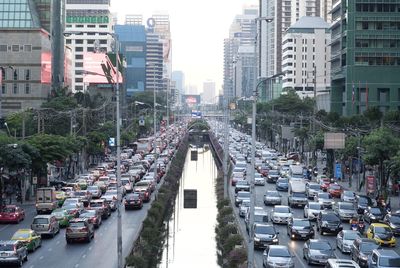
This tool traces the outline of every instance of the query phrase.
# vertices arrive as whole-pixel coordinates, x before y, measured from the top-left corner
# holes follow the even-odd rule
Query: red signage
[[[372,193],[374,193],[376,189],[376,180],[375,176],[367,176],[366,179],[366,190],[367,194]]]

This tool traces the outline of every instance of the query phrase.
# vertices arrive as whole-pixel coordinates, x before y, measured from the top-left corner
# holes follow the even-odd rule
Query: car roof
[[[287,249],[288,251],[288,246],[282,245],[269,245],[269,249],[275,248],[276,249]]]
[[[310,243],[322,242],[330,244],[328,240],[324,239],[309,239]]]
[[[389,249],[376,249],[374,250],[378,255],[382,256],[389,257],[398,257],[400,256],[396,251]]]
[[[371,223],[371,226],[376,227],[390,227],[386,224],[380,223]]]
[[[19,232],[20,233],[29,233],[34,231],[31,229],[18,229],[15,233]]]
[[[36,218],[49,218],[54,217],[54,216],[50,214],[48,215],[37,215],[33,218],[35,219]]]
[[[355,239],[357,240],[361,243],[372,243],[376,244],[376,241],[372,239],[364,237],[359,237]]]

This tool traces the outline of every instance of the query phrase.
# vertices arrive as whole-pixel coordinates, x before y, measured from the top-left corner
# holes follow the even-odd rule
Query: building
[[[50,93],[51,85],[51,49],[50,34],[42,27],[41,22],[45,20],[38,15],[46,13],[44,8],[39,12],[36,8],[35,2],[31,0],[21,0],[19,1],[4,1],[0,2],[0,63],[1,71],[0,118],[12,113],[31,108],[39,108],[43,102],[47,101]]]
[[[131,15],[126,15],[125,20],[125,25],[143,25],[143,16],[138,14],[129,14]]]
[[[400,33],[400,2],[388,0],[366,2],[334,0],[332,9],[331,42],[331,110],[345,116],[363,113],[367,108],[376,106],[383,112],[391,110],[400,110]]]
[[[85,87],[83,81],[84,79],[83,60],[85,52],[92,52],[94,51],[102,53],[110,52],[112,47],[114,47],[114,41],[110,33],[114,32],[112,27],[113,23],[112,16],[110,12],[110,0],[65,0],[65,44],[71,47],[74,56],[72,62],[72,82],[71,89],[73,93],[83,91]],[[81,32],[78,34],[68,34],[68,32]]]
[[[330,37],[329,24],[319,17],[302,17],[288,29],[283,37],[282,49],[282,67],[283,77],[282,84],[283,90],[294,89],[301,98],[308,97],[314,97],[314,93],[317,95],[328,92],[330,88]]]
[[[262,92],[263,97],[264,95],[269,101],[271,96],[278,97],[278,95],[271,94],[271,89],[276,88],[280,91],[281,84],[280,84],[282,73],[282,38],[289,27],[302,17],[307,16],[313,16],[322,17],[325,21],[330,22],[330,14],[329,12],[332,0],[310,0],[306,1],[302,0],[287,0],[283,1],[279,0],[261,0],[262,5],[260,17],[273,18],[272,22],[260,21],[261,34],[258,42],[260,43],[260,55],[261,59],[259,76],[268,78],[264,90],[267,92]]]
[[[185,76],[183,72],[178,70],[174,71],[173,71],[171,75],[171,79],[175,89],[176,89],[176,102],[175,102],[177,106],[181,106],[181,103],[182,95],[184,95],[185,80]]]
[[[145,90],[146,64],[146,31],[144,25],[132,24],[130,25],[116,25],[114,29],[118,37],[120,44],[120,51],[124,56],[126,62],[124,86],[124,90],[126,91],[126,95],[130,97],[136,92],[141,92]]]
[[[169,15],[160,13],[161,14],[153,14],[151,18],[154,22],[154,33],[158,34],[160,42],[162,43],[163,51],[163,79],[168,81],[171,79],[172,67],[172,45],[170,28],[170,24]],[[164,90],[169,88],[169,85],[164,83],[165,84],[163,88]]]
[[[209,103],[207,104],[216,103],[215,96],[216,98],[216,93],[215,82],[213,81],[207,81],[203,82],[203,93],[202,97],[203,103]]]
[[[36,11],[38,14],[41,26],[44,29],[48,32],[51,32],[51,4],[52,0],[33,0],[33,3],[34,1]],[[61,1],[63,0],[59,0]]]
[[[154,28],[146,28],[146,82],[145,89],[150,91],[157,90],[161,90],[163,87],[163,43],[161,42],[158,34],[154,32]]]

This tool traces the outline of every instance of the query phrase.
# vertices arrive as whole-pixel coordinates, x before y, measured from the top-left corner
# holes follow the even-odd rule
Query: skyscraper
[[[173,71],[171,77],[173,83],[176,90],[176,105],[180,106],[181,104],[182,95],[184,95],[185,79],[184,73],[182,71],[176,70],[177,71]]]
[[[215,82],[208,80],[210,81],[205,81],[203,84],[203,89],[202,102],[205,103],[216,103],[216,98],[215,100],[216,94]]]

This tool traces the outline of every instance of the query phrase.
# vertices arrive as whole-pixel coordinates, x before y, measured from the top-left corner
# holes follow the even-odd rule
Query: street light
[[[92,33],[107,34],[111,36],[114,40],[115,44],[116,62],[116,130],[117,162],[117,242],[118,268],[123,268],[122,247],[122,226],[121,203],[122,199],[121,188],[121,153],[120,134],[121,122],[120,111],[120,107],[119,76],[119,45],[118,38],[117,34],[108,32],[87,32],[71,31],[69,32],[64,32],[63,35],[65,36],[76,35],[80,35],[84,33]]]

